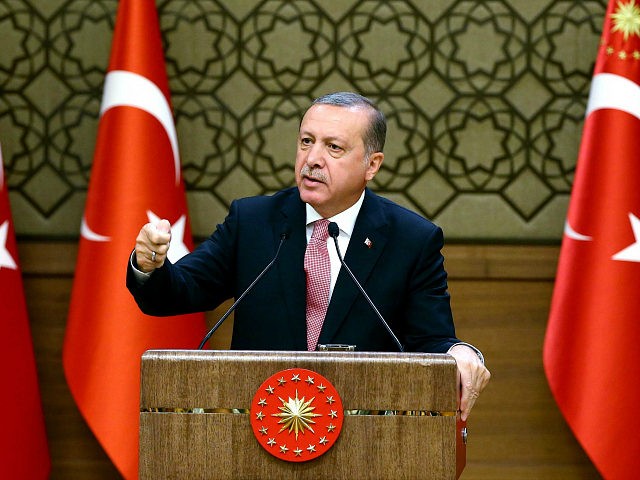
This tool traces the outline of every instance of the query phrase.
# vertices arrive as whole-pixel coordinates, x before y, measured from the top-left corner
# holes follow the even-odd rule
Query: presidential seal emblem
[[[315,459],[328,451],[335,443],[340,433],[343,424],[344,412],[341,399],[332,384],[323,376],[310,370],[299,368],[293,368],[278,372],[264,381],[255,394],[250,408],[250,420],[254,435],[262,447],[270,454],[282,460],[293,462],[303,462]]]

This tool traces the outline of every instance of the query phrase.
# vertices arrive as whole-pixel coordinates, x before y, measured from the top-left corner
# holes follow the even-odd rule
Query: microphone
[[[339,235],[339,228],[336,222],[329,222],[328,229],[329,235],[333,238],[338,256],[339,259],[342,265],[367,301],[395,342],[400,352],[404,352],[404,348],[391,328],[372,301],[358,280],[344,261],[339,248],[337,239]]]
[[[280,241],[278,245],[276,253],[271,261],[260,273],[254,280],[242,293],[218,321],[208,332],[198,346],[198,350],[203,350],[204,345],[227,318],[235,309],[237,306],[267,272],[277,260],[282,246],[285,240],[288,239],[290,233],[289,226],[286,224],[280,236]]]

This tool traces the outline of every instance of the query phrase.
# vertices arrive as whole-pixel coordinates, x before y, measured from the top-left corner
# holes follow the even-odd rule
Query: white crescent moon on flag
[[[566,221],[565,224],[564,230],[564,234],[568,237],[575,240],[584,241],[588,241],[593,240],[591,236],[584,235],[577,232],[572,228],[568,221]]]
[[[127,106],[140,109],[154,116],[164,128],[170,141],[173,153],[176,185],[180,183],[180,163],[178,149],[177,137],[171,109],[166,98],[160,89],[150,80],[136,73],[120,70],[109,71],[106,76],[103,97],[100,112],[101,117],[110,107]]]
[[[107,242],[111,240],[110,237],[98,234],[91,229],[86,221],[85,215],[83,216],[81,224],[81,236],[86,239],[91,241],[102,242]]]
[[[599,109],[613,109],[623,111],[640,119],[640,86],[634,82],[624,77],[608,73],[602,73],[594,76],[592,81],[589,99],[587,106],[586,116]]]
[[[179,185],[181,172],[176,131],[170,106],[162,91],[150,80],[136,73],[120,70],[115,70],[107,73],[105,80],[103,96],[100,111],[100,117],[109,109],[120,106],[127,106],[140,109],[148,113],[158,120],[166,132],[171,145],[173,154],[176,185]],[[83,216],[81,227],[81,236],[92,241],[103,242],[110,241],[110,237],[98,234],[91,229]]]
[[[595,111],[603,109],[612,109],[622,111],[640,119],[640,86],[634,82],[624,77],[618,75],[607,73],[601,73],[594,76],[592,81],[589,98],[586,111],[585,118]],[[564,234],[571,239],[582,241],[591,241],[592,237],[576,232],[567,221],[565,224]]]

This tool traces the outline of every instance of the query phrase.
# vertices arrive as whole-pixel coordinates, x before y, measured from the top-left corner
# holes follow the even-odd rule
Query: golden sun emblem
[[[288,429],[289,433],[293,432],[297,440],[299,433],[304,434],[307,429],[315,433],[311,425],[316,423],[313,418],[323,416],[320,414],[314,413],[315,407],[311,405],[316,397],[311,398],[309,401],[305,401],[305,397],[298,398],[298,392],[296,389],[296,395],[293,399],[289,397],[288,401],[284,401],[281,397],[278,397],[282,404],[278,409],[282,412],[271,415],[274,417],[280,417],[281,419],[278,423],[283,425],[280,432]]]
[[[635,0],[632,0],[627,3],[622,3],[622,1],[618,1],[615,12],[611,14],[611,17],[614,25],[612,29],[612,33],[618,31],[622,33],[626,42],[631,35],[640,36],[640,6],[635,4]]]
[[[260,446],[269,454],[281,460],[289,462],[304,462],[313,460],[324,454],[336,444],[344,421],[344,408],[338,391],[327,379],[317,372],[296,367],[279,371],[264,380],[257,390],[253,398],[250,411],[250,422],[253,433]]]

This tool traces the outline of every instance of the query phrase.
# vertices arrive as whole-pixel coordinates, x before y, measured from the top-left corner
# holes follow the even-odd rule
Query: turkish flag
[[[135,244],[135,239],[142,225],[157,218],[166,218],[172,223],[172,241],[168,256],[174,262],[193,248],[173,119],[157,14],[154,0],[120,0],[118,9],[109,66],[105,81],[96,146],[84,216],[63,352],[64,369],[71,392],[83,416],[108,455],[125,478],[137,479],[138,453],[140,363],[142,353],[149,349],[174,349],[195,348],[206,332],[204,314],[162,318],[152,318],[141,313],[125,286],[126,266]]]
[[[633,479],[640,474],[640,445],[635,435],[640,429],[640,418],[633,409],[640,392],[637,369],[640,364],[640,75],[640,7],[633,1],[611,0],[606,13],[601,43],[595,67],[576,172],[560,254],[559,263],[544,346],[544,366],[550,387],[560,409],[577,438],[605,479]]]
[[[2,426],[0,430],[0,478],[29,480],[49,478],[50,462],[30,329],[18,259],[17,249],[9,202],[8,190],[4,181],[2,156],[0,151],[0,329],[2,333],[2,347],[0,351],[0,377],[3,383],[3,393],[0,397],[0,410],[3,414]]]

